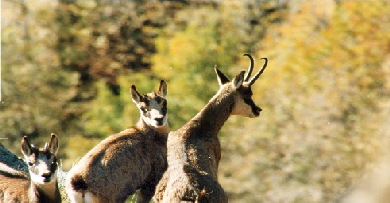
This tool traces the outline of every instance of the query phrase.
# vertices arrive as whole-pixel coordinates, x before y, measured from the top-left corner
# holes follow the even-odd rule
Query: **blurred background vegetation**
[[[172,130],[177,129],[196,114],[219,89],[212,66],[216,65],[231,78],[249,65],[249,59],[240,56],[245,53],[254,54],[256,67],[261,67],[260,57],[269,57],[268,69],[254,87],[254,99],[264,110],[259,118],[231,117],[220,133],[223,151],[219,172],[221,184],[228,193],[231,202],[330,202],[352,185],[356,184],[368,168],[375,168],[376,162],[389,154],[390,120],[390,1],[292,1],[274,0],[220,1],[164,1],[160,0],[136,1],[60,0],[50,1],[32,0],[3,0],[1,13],[2,17],[2,100],[0,106],[0,132],[1,144],[20,156],[20,140],[23,135],[29,135],[34,143],[40,145],[47,140],[52,131],[60,137],[63,170],[67,170],[94,145],[109,135],[120,131],[135,124],[140,115],[131,100],[128,88],[134,83],[141,92],[149,92],[155,89],[160,79],[168,81],[169,122]]]

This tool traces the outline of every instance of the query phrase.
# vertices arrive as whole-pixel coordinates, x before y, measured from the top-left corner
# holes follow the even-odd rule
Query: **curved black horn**
[[[248,69],[248,71],[244,78],[244,80],[246,83],[249,79],[252,73],[253,68],[254,64],[254,60],[252,56],[249,54],[247,53],[242,56],[248,56],[250,60],[250,65]]]
[[[259,72],[257,73],[256,74],[249,82],[249,86],[253,85],[253,84],[259,77],[263,72],[267,66],[267,62],[268,62],[267,58],[260,58],[265,60],[265,62],[263,66]]]

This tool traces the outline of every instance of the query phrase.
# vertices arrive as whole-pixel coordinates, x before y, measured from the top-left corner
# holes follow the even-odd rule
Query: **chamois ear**
[[[232,82],[234,87],[237,89],[242,85],[244,81],[244,77],[245,71],[241,71],[233,80],[233,82]]]
[[[161,97],[165,98],[167,94],[167,84],[163,79],[162,81],[161,79],[159,88],[158,93]]]
[[[48,146],[49,151],[53,154],[56,155],[58,151],[59,145],[57,136],[53,133],[51,133],[51,138],[50,142]]]
[[[21,150],[24,156],[27,157],[31,155],[32,153],[32,151],[31,146],[28,140],[28,137],[26,136],[24,136],[21,141]]]
[[[215,64],[214,69],[217,75],[218,82],[220,86],[225,85],[223,84],[227,83],[231,81],[218,69],[216,65]]]
[[[138,103],[140,102],[142,97],[136,89],[135,85],[132,85],[130,90],[133,102]]]

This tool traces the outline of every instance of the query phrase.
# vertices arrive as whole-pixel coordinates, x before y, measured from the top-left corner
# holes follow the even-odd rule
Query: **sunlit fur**
[[[169,133],[167,144],[167,154],[168,168],[163,177],[157,186],[155,196],[155,202],[162,202],[166,203],[175,202],[203,202],[224,203],[228,202],[228,198],[222,187],[218,182],[218,167],[221,156],[221,148],[218,133],[230,115],[239,115],[249,117],[254,117],[258,116],[261,110],[252,100],[252,92],[249,85],[244,84],[244,71],[239,74],[231,81],[216,68],[215,68],[220,86],[219,90],[216,94],[197,115],[179,129]]]
[[[13,170],[3,166],[0,171],[0,200],[4,200],[1,202],[61,202],[61,199],[57,183],[57,176],[58,166],[56,155],[58,148],[58,138],[52,133],[50,144],[46,144],[44,148],[38,149],[28,143],[28,139],[26,136],[22,139],[21,146],[22,152],[29,169],[29,176],[24,176],[23,173]]]
[[[166,142],[168,131],[168,126],[166,109],[167,103],[165,97],[167,93],[167,86],[165,81],[161,81],[158,92],[141,95],[133,85],[130,91],[133,101],[139,109],[141,114],[139,122],[135,126],[108,137],[102,141],[87,153],[68,173],[65,184],[67,193],[72,202],[125,202],[127,198],[138,190],[137,197],[137,202],[149,202],[153,195],[156,186],[167,166],[166,157]]]

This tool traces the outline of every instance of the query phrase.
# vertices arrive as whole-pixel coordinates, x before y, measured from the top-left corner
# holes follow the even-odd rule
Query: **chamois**
[[[136,125],[119,133],[110,136],[103,140],[86,154],[69,172],[65,182],[67,194],[72,202],[82,202],[87,201],[108,203],[109,202],[124,202],[128,197],[139,189],[137,196],[137,202],[149,202],[154,195],[155,187],[162,176],[167,167],[166,156],[166,144],[168,132],[167,111],[167,102],[166,98],[167,90],[167,85],[165,81],[161,80],[158,92],[150,93],[141,96],[134,85],[130,89],[133,101],[139,109],[141,114],[140,119]]]
[[[36,203],[41,202],[61,202],[61,197],[57,183],[57,173],[58,165],[56,155],[58,148],[58,139],[55,134],[51,134],[51,138],[50,142],[45,144],[44,148],[39,149],[29,143],[27,136],[24,136],[21,141],[21,148],[24,158],[28,165],[29,174],[13,169],[5,164],[1,163],[0,166],[0,202],[32,202]]]
[[[228,198],[217,179],[218,166],[221,158],[221,151],[220,142],[217,135],[226,120],[232,115],[239,115],[247,117],[257,117],[262,109],[257,106],[252,99],[252,92],[251,87],[262,73],[267,65],[267,59],[263,58],[265,62],[261,70],[249,81],[253,66],[253,58],[248,54],[243,54],[251,59],[251,63],[247,74],[245,75],[245,71],[240,72],[231,82],[218,68],[214,67],[220,86],[219,91],[197,115],[179,129],[169,133],[167,143],[167,155],[168,167],[157,187],[154,199],[158,202],[170,203],[171,202],[207,202],[216,203],[227,202]]]

